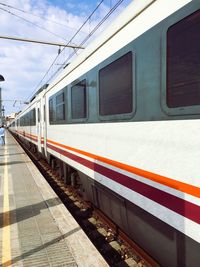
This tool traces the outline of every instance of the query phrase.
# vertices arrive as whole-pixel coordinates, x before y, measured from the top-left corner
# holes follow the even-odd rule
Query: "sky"
[[[102,0],[9,0],[0,0],[0,36],[8,36],[56,42],[60,42],[66,44],[70,41],[72,37]],[[65,49],[59,56],[50,70],[48,70],[58,55],[59,46],[50,46],[10,40],[0,39],[0,74],[4,76],[5,81],[0,83],[2,91],[2,104],[5,110],[5,115],[9,115],[14,112],[22,110],[25,106],[24,102],[28,102],[34,94],[53,74],[59,67],[62,67],[63,62],[66,62],[73,53],[73,49],[69,48]],[[71,42],[72,44],[79,45],[99,22],[119,0],[104,0],[94,14]],[[101,27],[98,31],[103,31],[108,23],[121,13],[124,9],[132,0],[124,0],[107,21]],[[89,41],[91,41],[100,32],[96,32]],[[81,53],[80,49],[77,53]]]

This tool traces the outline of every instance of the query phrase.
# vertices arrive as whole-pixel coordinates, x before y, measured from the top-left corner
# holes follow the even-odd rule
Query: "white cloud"
[[[38,25],[39,27],[35,27],[33,25],[22,20],[18,17],[12,15],[0,9],[0,34],[6,36],[14,36],[24,38],[43,40],[48,40],[65,43],[69,40],[86,19],[86,18],[93,10],[88,10],[88,6],[76,6],[75,15],[72,11],[72,5],[75,1],[66,3],[71,4],[70,11],[72,12],[67,12],[67,9],[61,9],[60,7],[49,4],[47,0],[5,0],[0,2],[26,11],[37,16],[32,16],[28,14],[0,5],[0,8],[6,9],[15,14]],[[33,91],[57,55],[58,47],[48,46],[0,39],[0,73],[5,77],[5,81],[0,84],[2,88],[2,99],[5,100],[15,99],[25,101],[33,92]],[[81,33],[77,36],[73,42],[78,43],[89,33],[90,27],[96,23],[108,10],[108,6],[103,5],[97,13],[90,22],[90,23],[83,28]],[[4,101],[5,110],[6,114],[16,111],[16,107],[13,107],[13,102]],[[42,27],[56,34],[55,36],[42,29],[38,28]],[[65,51],[66,58],[69,54],[69,51]],[[77,16],[77,8],[80,8],[80,12]],[[53,23],[50,21],[57,21],[58,24]],[[45,18],[43,19],[39,18],[38,16]],[[57,25],[62,24],[67,26]],[[96,1],[97,6],[98,1]]]

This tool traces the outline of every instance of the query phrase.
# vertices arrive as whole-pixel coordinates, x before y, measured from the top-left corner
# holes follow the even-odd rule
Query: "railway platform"
[[[30,159],[8,131],[6,133],[5,146],[0,146],[0,266],[5,267],[10,266],[45,267],[43,266],[59,267],[63,266],[70,267],[78,266],[85,267],[92,267],[97,266],[101,267],[108,266],[107,264],[77,223],[62,203],[58,197],[37,169]]]

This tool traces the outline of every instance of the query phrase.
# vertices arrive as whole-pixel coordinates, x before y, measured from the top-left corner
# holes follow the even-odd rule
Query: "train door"
[[[44,150],[44,154],[47,158],[47,127],[46,116],[46,112],[45,97],[44,99],[44,103],[42,109],[43,107],[43,142]]]
[[[42,152],[41,137],[41,102],[39,102],[41,101],[37,102],[37,130],[38,146],[38,151],[41,152]]]

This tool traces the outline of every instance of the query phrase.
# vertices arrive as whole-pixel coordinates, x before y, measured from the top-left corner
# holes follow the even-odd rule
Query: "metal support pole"
[[[24,38],[13,37],[9,36],[0,36],[1,39],[15,40],[16,41],[28,42],[40,44],[50,45],[62,47],[66,47],[80,49],[84,49],[84,47],[75,45],[67,44],[69,45],[62,43],[52,42],[48,41],[36,40]]]
[[[1,86],[0,88],[0,125],[2,125],[2,105],[1,92]]]

